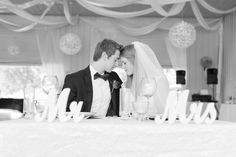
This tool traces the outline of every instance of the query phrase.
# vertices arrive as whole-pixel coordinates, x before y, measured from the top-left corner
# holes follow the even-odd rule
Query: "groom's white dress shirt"
[[[93,97],[92,101],[91,112],[96,112],[96,115],[102,116],[106,116],[106,115],[109,105],[111,98],[110,89],[108,80],[106,80],[106,81],[101,78],[96,78],[98,79],[94,80],[94,74],[98,72],[94,69],[94,67],[90,65],[91,78],[92,82],[93,90]]]

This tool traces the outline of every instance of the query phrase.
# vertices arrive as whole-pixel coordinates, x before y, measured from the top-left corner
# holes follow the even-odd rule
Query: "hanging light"
[[[50,7],[54,5],[55,3],[55,1],[53,0],[42,0],[44,1],[40,2],[48,7]]]
[[[61,37],[60,42],[59,41],[60,48],[64,53],[68,55],[72,55],[77,54],[80,50],[82,46],[81,41],[78,35],[77,35],[73,33],[69,33],[65,34],[65,35]]]
[[[181,22],[176,24],[172,27],[170,28],[169,33],[169,38],[171,42],[175,47],[182,48],[186,48],[190,46],[195,42],[196,38],[196,31],[193,25],[189,23],[182,21]]]
[[[15,45],[10,45],[12,46],[8,46],[8,53],[11,55],[15,55],[19,54],[19,47]]]

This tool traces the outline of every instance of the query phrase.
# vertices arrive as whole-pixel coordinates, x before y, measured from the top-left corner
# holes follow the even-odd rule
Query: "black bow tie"
[[[95,73],[94,76],[94,80],[98,79],[96,78],[102,78],[105,82],[107,80],[109,75],[108,74],[104,74],[102,75],[98,73]]]

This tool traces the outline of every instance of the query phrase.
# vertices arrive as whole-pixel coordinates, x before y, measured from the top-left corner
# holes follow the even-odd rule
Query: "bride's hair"
[[[135,54],[136,52],[133,44],[128,44],[130,45],[127,45],[121,49],[120,56],[126,58],[132,63],[134,64]]]

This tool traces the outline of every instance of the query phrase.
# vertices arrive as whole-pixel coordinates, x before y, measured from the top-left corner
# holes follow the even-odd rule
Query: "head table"
[[[57,121],[51,122],[35,122],[34,120],[20,119],[16,120],[0,121],[0,157],[84,157],[88,156],[105,157],[109,156],[116,157],[120,157],[124,156],[131,157],[146,157],[150,156],[161,157],[236,157],[236,123],[225,122],[221,121],[216,121],[212,124],[181,124],[177,122],[173,124],[163,124],[159,125],[152,121],[123,120],[119,118],[105,118],[103,119],[85,119],[78,123],[71,121],[65,123]]]

